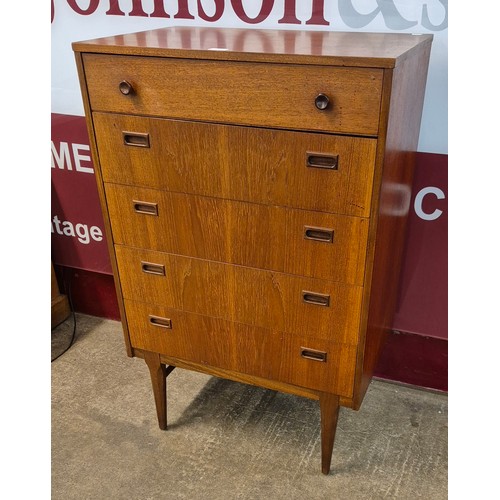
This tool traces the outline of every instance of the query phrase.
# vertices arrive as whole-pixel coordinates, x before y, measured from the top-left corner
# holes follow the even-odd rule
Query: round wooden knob
[[[133,87],[128,81],[124,80],[119,83],[119,88],[120,92],[124,95],[129,95],[133,93],[134,91]]]
[[[316,96],[315,101],[315,105],[318,110],[325,110],[329,105],[329,101],[330,103],[329,97],[325,94],[320,93]]]

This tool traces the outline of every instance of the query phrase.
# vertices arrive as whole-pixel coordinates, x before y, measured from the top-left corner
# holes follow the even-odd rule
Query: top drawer
[[[91,107],[93,111],[105,111],[239,124],[377,136],[383,72],[379,69],[333,67],[172,59],[166,58],[85,54],[83,58]],[[322,111],[316,107],[315,100],[320,93],[329,97],[329,105]],[[127,82],[130,86],[130,92],[125,96],[120,89],[120,82]]]

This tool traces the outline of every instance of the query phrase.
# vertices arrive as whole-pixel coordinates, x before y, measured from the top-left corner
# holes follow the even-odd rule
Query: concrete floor
[[[254,499],[258,500],[295,499],[415,499],[438,500],[447,498],[447,396],[374,380],[359,412],[341,408],[330,476],[323,476],[320,471],[319,408],[317,402],[177,369],[168,378],[169,431],[158,429],[148,370],[143,360],[127,358],[119,322],[77,314],[77,334],[75,344],[52,364],[52,499],[132,500],[181,499]],[[52,332],[52,356],[57,355],[70,340],[74,320],[70,318]]]

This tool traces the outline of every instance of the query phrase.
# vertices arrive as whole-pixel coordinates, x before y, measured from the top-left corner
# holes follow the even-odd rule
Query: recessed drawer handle
[[[149,134],[145,133],[130,132],[122,131],[124,143],[127,146],[143,147],[148,148],[150,147]]]
[[[322,362],[326,362],[327,360],[327,353],[323,351],[320,351],[312,349],[301,347],[301,357],[308,359]]]
[[[141,266],[142,272],[149,274],[159,275],[164,276],[166,275],[165,270],[165,266],[161,264],[152,263],[143,261],[141,261]]]
[[[307,226],[304,226],[304,238],[307,239],[317,241],[330,243],[333,242],[334,234],[334,229]]]
[[[133,200],[133,203],[134,211],[138,213],[143,214],[158,216],[158,207],[157,203],[146,202],[142,201]]]
[[[149,322],[151,325],[167,329],[172,329],[172,323],[171,319],[152,315],[149,315]]]
[[[302,291],[303,302],[314,305],[329,307],[330,305],[330,295],[307,291]]]
[[[338,155],[332,155],[312,153],[307,152],[306,157],[306,166],[312,168],[319,168],[333,170],[338,170],[338,162],[339,158]]]

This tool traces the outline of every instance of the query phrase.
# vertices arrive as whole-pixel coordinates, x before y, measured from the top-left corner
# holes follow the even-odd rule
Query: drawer
[[[232,126],[101,113],[93,113],[103,180],[107,182],[155,188],[194,194],[359,216],[369,216],[377,139]]]
[[[237,124],[357,134],[375,136],[378,132],[383,70],[379,69],[361,68],[250,63],[245,62],[216,61],[93,54],[83,54],[85,73],[92,111],[104,111]],[[320,110],[316,107],[315,100],[319,94],[326,94],[330,101],[326,109]],[[121,82],[127,82],[132,86],[128,95],[123,95],[119,87]]]
[[[199,258],[325,279],[359,285],[363,284],[367,239],[368,219],[292,209],[163,191],[110,184],[106,184],[105,189],[114,243]]]
[[[134,301],[125,300],[125,308],[132,346],[138,348],[185,360],[327,392],[333,392],[350,398],[352,394],[356,357],[356,347],[319,339],[307,339],[273,330],[232,322],[218,318],[214,318]]]
[[[181,310],[300,335],[336,341],[341,343],[356,344],[358,340],[359,322],[363,287],[245,267],[120,246],[115,246],[123,298],[143,301]]]

